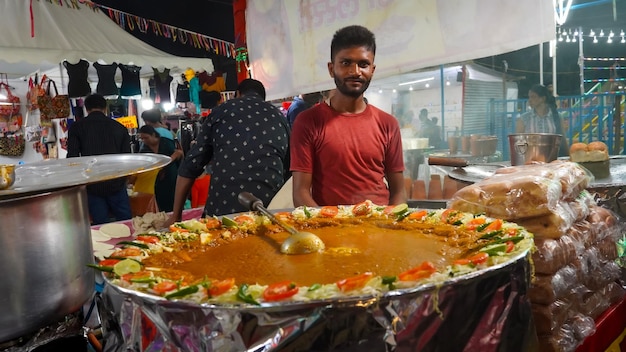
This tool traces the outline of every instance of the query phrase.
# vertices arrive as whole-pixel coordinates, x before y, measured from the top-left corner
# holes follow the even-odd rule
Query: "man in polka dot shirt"
[[[212,110],[201,127],[196,139],[180,167],[176,184],[174,208],[167,225],[181,220],[184,203],[195,179],[201,175],[206,165],[210,164],[212,171],[209,192],[204,211],[205,215],[212,216],[247,211],[238,201],[238,194],[246,190],[268,204],[290,176],[289,147],[290,130],[286,119],[278,108],[265,101],[266,93],[263,85],[259,80],[247,79],[239,83],[235,98],[227,101]]]

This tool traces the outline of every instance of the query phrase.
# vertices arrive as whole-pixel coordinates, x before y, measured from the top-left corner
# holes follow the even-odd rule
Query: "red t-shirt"
[[[291,154],[291,171],[308,173],[312,174],[312,196],[318,205],[345,205],[357,203],[368,199],[380,205],[389,203],[389,191],[383,180],[386,173],[403,172],[404,168],[400,130],[397,120],[392,116],[369,104],[362,113],[357,114],[339,113],[323,102],[300,113],[293,127],[290,146]]]

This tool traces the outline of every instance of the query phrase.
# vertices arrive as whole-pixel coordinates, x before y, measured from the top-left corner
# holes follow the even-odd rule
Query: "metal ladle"
[[[281,221],[264,207],[262,201],[249,192],[241,192],[238,196],[238,202],[253,211],[258,211],[269,218],[274,223],[278,225],[288,232],[290,235],[281,245],[281,252],[285,254],[305,254],[322,251],[325,249],[325,244],[319,237],[312,233],[299,231],[293,227]]]

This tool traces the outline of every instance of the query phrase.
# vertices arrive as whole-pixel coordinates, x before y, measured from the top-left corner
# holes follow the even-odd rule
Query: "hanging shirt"
[[[209,75],[206,71],[202,71],[197,74],[198,79],[201,86],[203,90],[208,91],[213,91],[222,92],[226,90],[225,81],[222,71],[215,71]]]
[[[122,84],[120,90],[120,95],[125,96],[133,96],[141,94],[140,81],[140,73],[141,67],[133,65],[129,65],[119,64],[119,67],[122,73]]]
[[[165,68],[163,72],[159,72],[158,69],[153,67],[154,77],[153,76],[155,93],[154,103],[171,103],[170,92],[170,85],[173,79],[173,77],[169,75],[170,69]]]
[[[97,72],[98,78],[98,83],[96,89],[96,93],[104,96],[113,95],[119,95],[119,89],[115,81],[115,74],[119,65],[115,62],[109,65],[106,65],[95,62],[93,65]]]
[[[75,98],[87,96],[91,93],[91,88],[88,81],[88,70],[90,63],[82,59],[76,64],[72,64],[67,61],[63,61],[63,64],[66,69],[69,78],[68,87],[68,94],[70,98]]]

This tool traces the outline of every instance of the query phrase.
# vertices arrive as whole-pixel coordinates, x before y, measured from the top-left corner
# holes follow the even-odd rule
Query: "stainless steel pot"
[[[543,133],[520,133],[508,135],[511,158],[511,166],[523,165],[533,161],[542,162],[550,162],[556,160],[558,156],[562,135]]]
[[[2,251],[0,258],[0,343],[32,332],[71,313],[76,312],[91,296],[94,290],[94,271],[85,265],[93,262],[93,255],[90,232],[90,227],[85,186],[77,186],[49,192],[0,200],[0,247]]]

